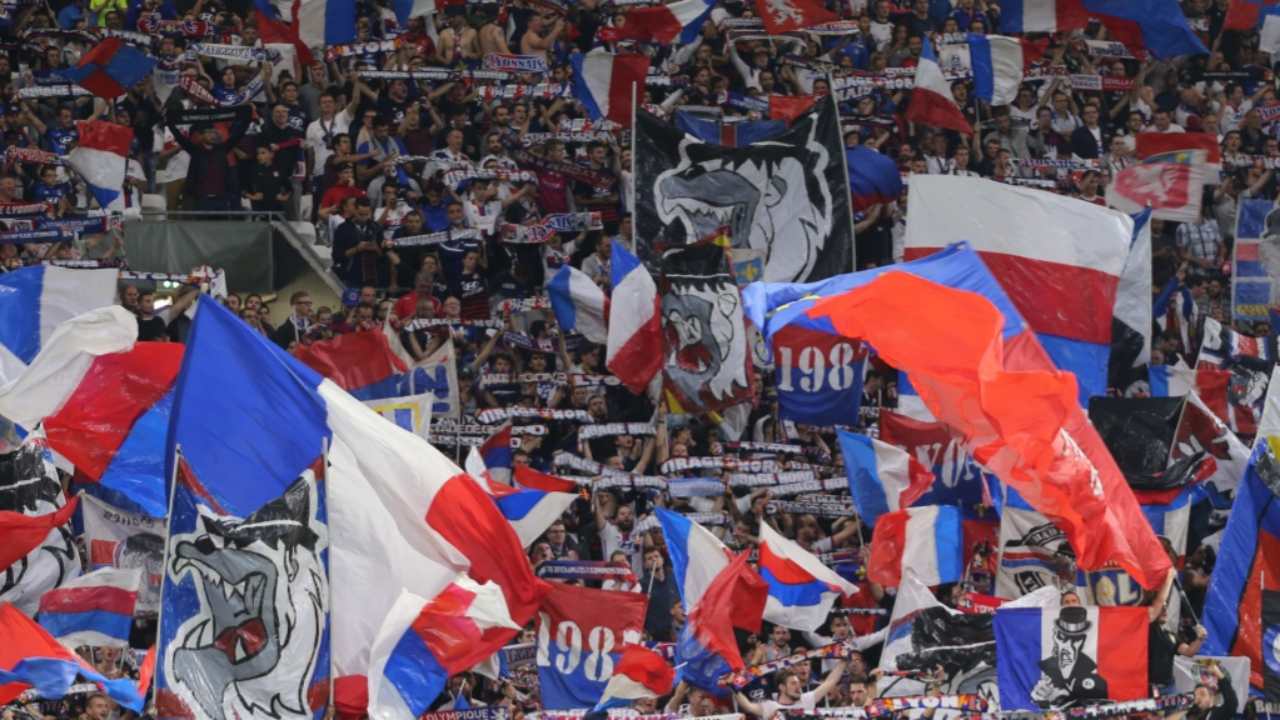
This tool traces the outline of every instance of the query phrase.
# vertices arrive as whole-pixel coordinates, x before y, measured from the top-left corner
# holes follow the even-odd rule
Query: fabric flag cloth
[[[941,688],[942,693],[960,691],[959,682],[967,682],[976,677],[989,676],[996,663],[996,647],[990,615],[968,615],[945,606],[939,602],[932,591],[909,571],[903,577],[896,596],[881,655],[879,668],[884,672],[878,683],[879,695],[884,697],[918,696],[930,692],[924,676],[934,672],[940,664],[947,671],[948,683]]]
[[[293,8],[293,24],[297,31],[300,42],[310,47],[327,47],[352,43],[356,41],[356,10],[357,0],[295,0]]]
[[[1218,184],[1222,169],[1221,148],[1215,136],[1196,132],[1172,133],[1145,132],[1134,135],[1135,144],[1134,153],[1139,163],[1153,157],[1179,151],[1203,150],[1205,154],[1205,184],[1214,185]]]
[[[641,641],[649,597],[641,593],[594,589],[555,583],[538,614],[537,630],[539,641],[536,663],[543,707],[547,710],[568,710],[593,707],[602,697],[626,646]]]
[[[752,392],[753,363],[744,320],[741,296],[727,252],[712,241],[666,251],[661,258],[661,317],[664,390],[669,412],[677,414],[716,411],[748,401]]]
[[[1231,0],[1223,24],[1223,30],[1251,31],[1255,29],[1259,31],[1259,50],[1273,54],[1280,51],[1280,3],[1275,0]]]
[[[1000,21],[1000,33],[1011,33],[1064,32],[1086,28],[1090,17],[1080,0],[1006,0],[1001,6]]]
[[[634,102],[639,102],[644,92],[644,82],[649,70],[650,58],[646,55],[635,53],[613,54],[602,48],[597,48],[587,53],[576,53],[570,58],[573,65],[575,94],[582,103],[592,121],[607,119],[629,128],[632,122],[634,111]],[[702,0],[684,0],[698,3],[702,5]]]
[[[380,628],[374,647],[379,661],[370,669],[370,717],[374,720],[412,720],[423,715],[444,689],[450,676],[469,669],[489,656],[494,638],[510,636],[510,631],[519,628],[510,616],[501,589],[491,582],[477,583],[463,574],[430,602],[404,591]]]
[[[939,66],[931,42],[924,42],[917,67],[914,84],[904,118],[909,122],[947,129],[970,135],[974,132],[972,124],[968,121],[952,95],[950,82],[944,76]]]
[[[1106,191],[1106,198],[1109,206],[1127,213],[1137,213],[1150,206],[1153,218],[1177,222],[1197,222],[1200,214],[1203,186],[1205,182],[1205,153],[1201,150],[1184,150],[1150,156],[1138,164],[1123,169],[1116,173]]]
[[[1280,700],[1280,673],[1277,669],[1276,625],[1280,623],[1280,464],[1277,460],[1277,437],[1260,438],[1240,483],[1218,553],[1233,559],[1211,575],[1202,618],[1209,635],[1201,649],[1201,654],[1245,656],[1251,660],[1251,684],[1269,702]]]
[[[39,624],[67,647],[96,646],[127,648],[142,581],[142,571],[138,569],[121,570],[112,568],[94,571],[45,593],[40,599]]]
[[[101,208],[106,208],[122,195],[131,143],[134,137],[133,128],[102,120],[76,121],[80,141],[68,156],[68,165],[81,177]]]
[[[7,569],[41,546],[52,531],[68,523],[78,504],[78,498],[73,498],[55,512],[37,516],[30,516],[19,512],[0,510],[0,568]]]
[[[270,0],[254,0],[255,19],[259,34],[264,46],[272,44],[287,44],[293,46],[299,62],[304,66],[312,66],[315,61],[310,49],[306,44],[300,41],[297,26],[285,23],[280,19],[278,10]],[[397,1],[395,9],[398,10],[401,3]],[[401,21],[401,27],[406,27],[405,23]]]
[[[143,695],[130,679],[109,680],[60,643],[34,621],[28,618],[9,603],[0,602],[0,673],[7,673],[7,677],[0,677],[0,706],[12,702],[30,686],[45,698],[61,698],[67,694],[78,674],[97,684],[110,698],[139,714],[143,711]]]
[[[1134,224],[1134,237],[1118,284],[1112,322],[1112,333],[1108,366],[1107,387],[1116,389],[1123,395],[1129,395],[1151,385],[1149,370],[1153,313],[1151,293],[1151,275],[1152,271],[1150,211],[1146,210],[1132,217]]]
[[[514,530],[476,483],[422,438],[387,423],[334,384],[292,358],[216,303],[208,303],[196,314],[179,378],[168,447],[181,446],[184,458],[225,510],[243,516],[283,493],[329,442],[329,566],[333,581],[333,664],[337,674],[336,700],[343,711],[364,712],[373,636],[404,590],[427,600],[435,597],[463,571],[478,583],[492,581],[502,588],[511,617],[519,626],[531,619],[548,587],[534,576]],[[197,598],[188,592],[180,611],[165,611],[162,635],[167,637],[197,609]],[[156,674],[159,688],[166,685],[167,661],[163,656]],[[174,535],[191,531],[175,524]]]
[[[1089,397],[1107,395],[1107,372],[1116,297],[1134,233],[1133,219],[1122,213],[1077,202],[1039,190],[986,183],[978,179],[946,176],[913,176],[910,181],[911,200],[922,200],[909,206],[904,256],[909,261],[932,253],[952,242],[967,240],[978,253],[1025,320],[1057,368],[1074,373],[1079,389],[1080,406],[1087,406]],[[1046,236],[1052,234],[1052,240],[1029,240]]]
[[[702,25],[709,16],[715,3],[704,0],[679,0],[667,5],[634,8],[627,14],[625,24],[620,28],[619,39],[628,39],[662,45],[692,43],[701,31]]]
[[[812,0],[765,0],[756,7],[768,35],[780,35],[840,19],[838,15],[828,10],[819,2]]]
[[[10,390],[6,385],[18,379],[45,345],[57,336],[62,323],[90,311],[112,306],[119,274],[115,268],[84,270],[41,265],[21,269],[0,275],[0,405],[3,415],[16,423],[34,427],[33,418],[40,419],[56,410],[59,405],[48,403],[65,399],[65,395],[52,399],[46,393],[37,397],[24,391]],[[57,361],[45,366],[58,373],[68,367],[62,363],[73,363],[77,369],[89,362],[89,357],[72,345],[61,344]],[[111,333],[105,337],[90,332],[89,336],[102,341],[85,352],[115,352],[125,341],[122,335]],[[27,412],[33,403],[40,403],[46,412]],[[70,327],[61,334],[77,332],[81,325]],[[109,328],[119,327],[115,320],[104,323]],[[136,319],[132,335],[136,339]]]
[[[579,496],[575,493],[555,492],[547,492],[529,489],[519,489],[490,480],[487,487],[499,509],[511,524],[524,547],[529,547],[546,532],[547,528],[566,511]]]
[[[163,572],[164,545],[168,524],[167,519],[132,513],[110,505],[90,495],[85,495],[81,504],[85,543],[89,556],[89,565],[92,570],[115,568],[126,570],[135,569],[142,572],[142,583],[136,608],[137,614],[151,616],[158,613]]]
[[[750,121],[735,123],[724,123],[720,117],[712,118],[702,117],[686,108],[676,108],[674,123],[676,129],[693,136],[701,142],[722,145],[728,147],[742,147],[752,143],[767,140],[784,132],[787,128],[785,121],[775,120]]]
[[[637,700],[648,698],[655,698],[670,694],[673,688],[675,672],[663,656],[639,644],[626,645],[600,700],[593,710],[599,712],[612,708],[624,707]]]
[[[1089,16],[1100,20],[1112,38],[1123,43],[1135,57],[1142,57],[1145,51],[1157,58],[1169,58],[1185,55],[1208,54],[1208,50],[1192,29],[1177,0],[1081,0]]]
[[[960,580],[963,570],[963,547],[960,510],[953,506],[924,506],[886,513],[880,517],[872,536],[871,551],[867,566],[869,580],[890,587],[898,587],[905,570],[909,569],[924,583],[931,586]]]
[[[973,72],[975,95],[993,105],[1007,105],[1013,103],[1027,70],[1044,55],[1048,45],[1048,40],[1032,42],[1018,38],[969,34],[967,39]]]
[[[1202,344],[1197,360],[1197,369],[1207,366],[1223,366],[1245,357],[1272,362],[1276,360],[1274,342],[1269,338],[1259,338],[1246,336],[1212,318],[1205,318],[1202,333]]]
[[[821,562],[811,553],[780,534],[765,522],[760,527],[760,540],[758,554],[758,568],[760,576],[768,583],[769,593],[763,617],[772,623],[808,632],[815,632],[826,620],[833,603],[843,595],[853,595],[858,589]]]
[[[112,100],[125,94],[150,74],[157,64],[158,59],[125,42],[120,38],[106,37],[88,52],[83,55],[75,67],[59,70],[60,74],[99,97]]]
[[[67,522],[70,515],[56,468],[44,438],[38,429],[16,448],[0,456],[0,519],[0,554],[17,559],[11,562],[0,560],[0,576],[6,579],[0,587],[0,601],[8,601],[24,613],[35,615],[41,594],[81,574],[80,559],[75,538]],[[18,542],[31,549],[22,555],[12,555],[19,548],[9,547],[9,542]],[[32,524],[46,525],[31,547]],[[15,522],[12,538],[7,530],[9,519]]]
[[[859,212],[867,210],[873,206],[894,201],[901,196],[904,187],[901,175],[894,161],[886,155],[866,146],[860,145],[846,149],[846,160],[849,170],[849,183],[854,210]]]
[[[1144,607],[1105,607],[1011,608],[1003,606],[996,611],[993,622],[997,646],[997,672],[1001,711],[1040,711],[1066,709],[1080,704],[1130,701],[1148,697],[1148,609]]]
[[[1000,506],[1000,524],[998,540],[999,554],[995,580],[995,595],[1007,598],[1019,598],[1046,587],[1057,587],[1059,567],[1062,558],[1071,551],[1066,534],[1041,513],[1036,511],[1017,491],[1001,483],[998,493],[993,494]],[[1104,566],[1099,570],[1112,570],[1114,566]]]
[[[903,449],[915,460],[932,471],[933,483],[912,505],[956,505],[967,507],[980,504],[992,506],[986,472],[968,455],[960,441],[949,433],[945,425],[931,420],[926,421],[913,418],[882,408],[879,419],[880,442]],[[847,473],[850,455],[845,451]],[[904,509],[901,501],[898,507],[891,510]]]
[[[512,483],[513,452],[512,447],[512,427],[509,419],[487,438],[477,451],[482,459],[485,470],[484,475],[488,479],[511,487]]]
[[[552,278],[546,289],[559,326],[566,331],[577,331],[592,343],[602,344],[607,342],[607,319],[609,312],[609,301],[602,289],[587,274],[567,263]]]
[[[1173,478],[1165,477],[1169,462],[1184,402],[1183,398],[1151,398],[1093,397],[1090,402],[1088,415],[1131,487],[1143,487],[1168,484]],[[1182,484],[1188,478],[1182,478],[1178,484]]]
[[[402,376],[408,369],[392,350],[384,334],[376,332],[357,332],[342,335],[333,340],[319,341],[299,347],[298,358],[303,364],[332,381],[357,399],[363,401],[396,397],[399,393]]]
[[[516,465],[513,474],[515,483],[518,487],[537,490],[549,493],[555,492],[570,493],[577,493],[577,484],[573,481],[543,473],[525,465]]]
[[[431,420],[436,401],[434,394],[429,392],[406,396],[363,401],[364,405],[401,428],[429,440]]]
[[[753,283],[743,292],[748,316],[769,340],[782,328],[792,325],[865,341],[890,365],[906,371],[924,403],[981,465],[1024,495],[1033,507],[1045,512],[1067,535],[1083,569],[1096,569],[1112,563],[1129,570],[1146,587],[1155,587],[1169,569],[1169,561],[1147,524],[1121,473],[1078,404],[1073,376],[1056,369],[1007,296],[968,244],[960,243],[920,260],[861,272],[809,285]],[[888,326],[873,319],[893,316],[899,321]],[[949,348],[945,355],[935,352],[940,345]]]
[[[863,522],[872,529],[881,515],[911,507],[929,490],[934,480],[933,472],[902,449],[867,436],[844,430],[837,430],[837,436],[844,459],[849,488]]]
[[[610,318],[607,340],[606,366],[615,375],[636,395],[644,394],[650,382],[663,366],[664,358],[659,350],[662,346],[662,330],[657,287],[643,263],[616,240],[612,240],[611,284],[612,290]]]
[[[1272,372],[1264,401],[1263,408],[1258,425],[1258,437],[1267,438],[1280,436],[1280,366],[1277,366]]]

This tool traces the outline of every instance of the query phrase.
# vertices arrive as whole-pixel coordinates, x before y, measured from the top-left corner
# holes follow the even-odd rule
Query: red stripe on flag
[[[1234,640],[1231,644],[1231,654],[1251,658],[1251,686],[1259,688],[1266,686],[1262,670],[1263,652],[1263,609],[1262,602],[1263,584],[1265,580],[1267,590],[1280,591],[1280,538],[1264,531],[1259,533],[1256,552],[1253,558],[1237,558],[1233,562],[1251,562],[1252,566],[1239,607],[1239,623]]]
[[[116,541],[93,540],[90,545],[90,564],[96,566],[115,566],[115,554],[118,544]]]
[[[1098,614],[1099,620],[1097,655],[1098,672],[1106,680],[1109,699],[1119,702],[1148,698],[1148,670],[1146,661],[1148,654],[1148,609],[1144,607],[1101,607]]]
[[[1231,0],[1223,23],[1223,30],[1251,30],[1255,28],[1262,3],[1252,2],[1245,0]]]
[[[78,613],[96,611],[104,611],[122,615],[132,616],[136,605],[137,592],[109,586],[79,587],[57,589],[46,592],[40,599],[40,613]]]

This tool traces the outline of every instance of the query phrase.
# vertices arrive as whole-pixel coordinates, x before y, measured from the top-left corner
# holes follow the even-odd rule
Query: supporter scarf
[[[400,155],[395,158],[393,162],[397,165],[402,165],[407,163],[430,162],[432,158],[424,156]]]
[[[555,456],[553,463],[553,467],[566,467],[590,475],[601,475],[613,477],[633,477],[630,473],[616,469],[598,462],[565,452]],[[585,412],[583,411],[571,411],[575,412]]]
[[[591,387],[602,387],[607,386],[614,387],[623,385],[620,379],[612,375],[584,374],[570,374],[569,379],[572,385],[576,386]]]
[[[201,123],[246,122],[252,119],[254,110],[250,104],[228,106],[217,108],[194,108],[182,110],[173,114],[172,119],[173,123],[179,125],[185,125]]]
[[[567,580],[611,580],[634,583],[638,581],[627,563],[619,562],[569,560],[550,560],[542,563],[535,568],[535,574],[542,579]]]
[[[515,419],[526,418],[548,420],[561,420],[584,423],[593,422],[590,415],[586,410],[567,409],[531,408],[517,406],[506,408],[489,408],[482,411],[477,415],[477,421],[487,425],[499,423],[507,419]]]
[[[888,611],[883,608],[873,607],[864,608],[854,607],[833,607],[831,613],[838,615],[887,615]]]
[[[534,352],[553,355],[558,353],[560,340],[556,338],[544,339],[536,339],[518,332],[505,332],[502,339],[508,347],[514,347],[529,352]],[[564,339],[567,349],[574,350],[585,344],[585,340],[579,336],[571,336]]]
[[[666,474],[704,468],[721,469],[742,472],[751,472],[772,473],[780,469],[777,462],[773,460],[750,460],[728,457],[678,457],[668,459],[662,466],[662,472]]]
[[[557,172],[572,179],[588,183],[597,188],[608,189],[616,182],[616,178],[612,173],[593,170],[584,166],[566,162],[552,163],[525,150],[514,145],[507,139],[507,146],[511,159],[520,165],[538,168],[548,172]]]
[[[11,231],[0,233],[0,244],[46,243],[67,241],[75,238],[75,234],[60,228],[45,228],[43,229]]]
[[[601,119],[594,122],[588,119],[580,119],[566,118],[561,120],[559,132],[581,132],[600,131],[602,132],[622,129],[620,125],[614,121],[606,119]]]
[[[288,319],[297,329],[299,336],[309,331],[311,327],[312,323],[310,318],[304,318],[297,315],[296,311],[291,313]]]
[[[548,215],[542,219],[541,226],[560,233],[575,233],[599,230],[603,228],[601,217],[599,213],[591,212],[580,212],[578,213],[561,213]]]
[[[1073,89],[1089,91],[1103,91],[1126,92],[1133,89],[1134,78],[1078,74],[1072,74],[1068,78]]]
[[[142,32],[152,35],[163,35],[193,37],[201,37],[215,34],[217,30],[213,24],[204,21],[192,20],[169,20],[161,19],[155,15],[146,15],[139,19],[138,27]]]
[[[1222,161],[1224,166],[1235,167],[1254,167],[1268,169],[1280,169],[1280,157],[1270,157],[1259,155],[1242,155],[1244,154],[1228,155],[1223,154]]]
[[[1028,159],[1010,158],[1009,163],[1011,167],[1020,167],[1040,169],[1098,169],[1099,161],[1095,159],[1074,159],[1070,158],[1042,159],[1026,158]]]
[[[31,147],[22,148],[14,146],[5,150],[4,171],[8,172],[15,163],[64,166],[66,163],[65,159],[51,152],[44,151]]]
[[[33,78],[36,85],[40,86],[63,85],[68,85],[72,82],[62,75],[52,71],[46,70],[36,70],[33,74]]]
[[[732,473],[729,479],[729,486],[736,488],[745,488],[768,487],[784,484],[812,481],[818,479],[812,471],[791,471],[789,472],[764,474]]]
[[[512,386],[530,383],[543,383],[559,385],[568,385],[568,376],[564,373],[533,373],[507,374],[487,373],[481,375],[478,381],[481,387],[502,386]]]
[[[361,80],[389,80],[398,79],[435,82],[455,81],[464,79],[479,80],[509,80],[512,74],[499,71],[471,70],[459,70],[444,68],[426,68],[412,71],[360,71]]]
[[[856,505],[850,501],[840,504],[820,502],[800,501],[775,501],[767,504],[766,512],[770,514],[784,513],[799,514],[810,514],[820,517],[834,518],[849,517],[856,514]]]
[[[643,436],[656,436],[656,428],[650,423],[604,423],[585,426],[579,429],[579,440],[587,440],[601,437],[622,435]]]
[[[461,230],[449,230],[433,233],[385,240],[385,244],[395,247],[416,247],[442,244],[454,240],[466,241],[479,239],[480,235],[479,231],[475,229],[465,229]]]
[[[429,441],[434,444],[464,447],[480,447],[488,440],[488,435],[459,435],[451,436],[445,435],[437,436],[433,432]]]
[[[1048,712],[1044,713],[1044,719],[1049,720],[1089,720],[1138,714],[1165,714],[1190,707],[1194,696],[1189,694],[1146,699],[1089,707],[1075,708],[1069,710]]]
[[[404,324],[404,329],[408,331],[426,330],[444,327],[460,326],[490,329],[496,329],[504,327],[504,322],[500,320],[461,320],[439,319],[417,319]]]
[[[693,523],[706,526],[724,526],[732,524],[732,517],[727,513],[688,513],[681,516]],[[660,528],[660,522],[655,513],[637,523],[633,532],[641,533]],[[600,487],[600,483],[608,481],[613,478],[602,478],[594,482],[593,487]],[[631,486],[636,488],[649,487],[648,485],[639,484]],[[666,482],[661,478],[655,478],[661,482],[664,487]]]
[[[150,47],[154,39],[150,34],[141,32],[122,30],[115,30],[107,28],[93,28],[89,32],[91,32],[92,42],[97,42],[107,38],[114,38],[137,45],[144,48]]]
[[[771,496],[778,497],[808,493],[831,491],[848,490],[848,481],[843,478],[830,478],[830,479],[784,484],[773,487],[770,491]]]
[[[685,86],[689,85],[689,80],[686,76],[648,75],[645,80],[645,85],[652,87],[664,87]]]
[[[790,454],[802,454],[807,449],[803,446],[788,444],[742,441],[732,441],[725,444],[726,447],[732,450],[736,450],[748,452],[756,452]]]
[[[398,37],[391,40],[374,41],[333,46],[327,49],[325,57],[327,62],[332,62],[340,58],[344,58],[374,54],[395,52],[402,45],[402,39]],[[361,73],[362,78],[366,76],[365,73]]]
[[[530,85],[525,84],[503,85],[486,85],[476,88],[480,99],[487,101],[502,99],[510,99],[515,100],[526,99],[545,100],[573,96],[573,86],[568,83],[553,83]]]
[[[1061,185],[1056,181],[1052,180],[1029,178],[1012,178],[1014,177],[999,178],[993,177],[991,179],[1001,183],[1026,187],[1032,187],[1046,189],[1056,189]]]
[[[754,111],[764,113],[769,112],[769,103],[767,99],[749,97],[738,93],[729,92],[724,95],[723,104],[731,108],[749,112]]]
[[[265,80],[260,76],[255,76],[238,92],[227,101],[218,100],[192,76],[184,75],[179,78],[180,87],[192,95],[193,99],[208,105],[227,107],[235,107],[246,105],[263,90]]]
[[[125,267],[125,260],[121,258],[107,258],[103,259],[55,260],[34,260],[26,262],[27,266],[42,265],[50,265],[73,269],[119,268]]]
[[[1264,124],[1269,124],[1280,118],[1280,103],[1270,103],[1259,106],[1258,109],[1261,119]]]
[[[503,182],[537,182],[535,173],[524,171],[496,170],[479,170],[468,166],[464,169],[452,170],[445,173],[444,182],[449,185],[456,186],[464,181],[477,180],[485,180]]]
[[[668,483],[668,494],[674,498],[709,497],[718,497],[725,494],[725,487],[720,481],[710,478],[669,478]]]
[[[260,62],[269,61],[273,63],[279,63],[282,54],[274,49],[203,43],[192,43],[188,49],[188,54],[244,62]]]
[[[857,127],[875,127],[893,131],[899,129],[898,122],[895,117],[888,115],[875,115],[843,114],[840,116],[842,128]],[[848,130],[842,130],[844,133]]]
[[[549,297],[544,295],[540,295],[529,298],[511,298],[503,301],[501,305],[501,312],[505,315],[527,312],[551,309]]]
[[[499,230],[500,241],[507,244],[519,244],[526,245],[545,244],[549,238],[555,231],[547,227],[536,225],[531,226],[517,225],[509,223],[501,223]]]
[[[118,216],[103,216],[99,217],[56,217],[52,218],[44,217],[36,218],[35,223],[38,228],[57,228],[81,234],[97,234],[121,230],[123,226],[123,220]]]
[[[533,56],[491,53],[485,56],[484,62],[486,67],[492,70],[519,73],[543,73],[548,70],[545,59],[539,56]]]
[[[43,216],[47,216],[52,212],[52,208],[49,204],[45,203],[9,202],[11,203],[0,203],[0,218],[34,218]]]
[[[747,668],[739,672],[726,674],[720,678],[719,685],[724,686],[731,684],[739,690],[756,680],[773,674],[782,669],[815,659],[826,659],[830,658],[845,659],[849,656],[843,643],[833,643],[822,647],[815,648]]]
[[[550,140],[558,140],[565,143],[573,143],[608,142],[612,137],[611,133],[600,131],[579,131],[577,132],[556,132],[526,133],[520,140],[523,147],[531,147],[541,145]]]
[[[31,86],[18,89],[18,97],[24,99],[55,97],[76,97],[93,95],[90,91],[78,85],[61,85],[57,86]]]
[[[836,76],[843,76],[848,75],[848,72],[836,63],[793,55],[785,55],[778,59],[781,64],[796,67],[824,74]]]
[[[448,434],[457,435],[490,435],[494,430],[490,427],[485,425],[473,424],[460,424],[448,419],[431,424],[431,436],[434,438],[437,434],[444,435]]]
[[[534,4],[561,15],[567,15],[567,5],[560,0],[529,0]]]
[[[1082,39],[1071,43],[1072,47],[1076,52],[1093,57],[1101,56],[1125,58],[1129,59],[1134,57],[1122,42],[1090,40]]]

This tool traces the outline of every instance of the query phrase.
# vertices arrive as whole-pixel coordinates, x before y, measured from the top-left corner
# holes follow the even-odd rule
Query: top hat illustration
[[[1093,624],[1088,620],[1088,612],[1086,608],[1077,606],[1069,606],[1062,608],[1055,622],[1056,632],[1065,636],[1074,637],[1082,637],[1086,635]]]

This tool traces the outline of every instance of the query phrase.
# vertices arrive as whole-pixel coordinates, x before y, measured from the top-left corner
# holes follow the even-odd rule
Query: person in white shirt
[[[804,693],[800,676],[794,669],[788,668],[780,671],[776,677],[778,691],[777,700],[766,700],[756,703],[739,692],[734,693],[740,710],[765,720],[771,720],[779,710],[793,710],[812,715],[816,712],[817,704],[823,700],[837,687],[847,661],[839,660],[834,668],[814,690]]]
[[[1153,126],[1145,132],[1176,133],[1181,133],[1185,132],[1184,128],[1173,123],[1173,116],[1168,110],[1156,110],[1153,117]]]
[[[643,574],[642,562],[644,539],[644,532],[636,532],[636,523],[634,511],[630,505],[620,504],[612,493],[600,490],[593,495],[596,525],[602,544],[605,557],[612,557],[614,553],[620,551],[625,554],[637,578]]]
[[[306,154],[306,163],[313,182],[313,189],[319,188],[324,174],[327,159],[333,154],[333,141],[335,136],[348,133],[361,96],[358,89],[352,93],[352,101],[339,111],[338,106],[339,93],[334,88],[327,91],[318,99],[319,117],[308,125],[305,132]],[[352,73],[353,82],[359,83],[358,74]]]

